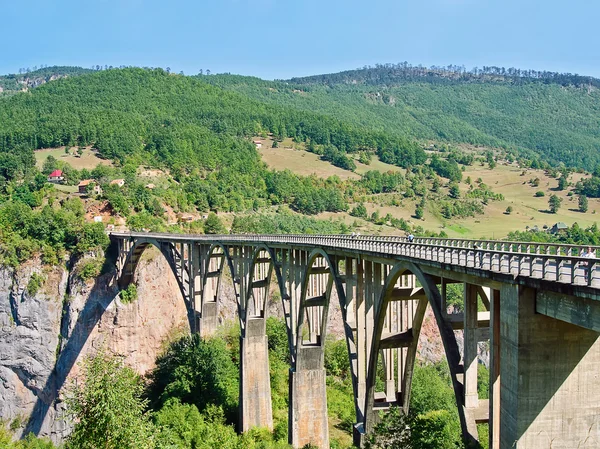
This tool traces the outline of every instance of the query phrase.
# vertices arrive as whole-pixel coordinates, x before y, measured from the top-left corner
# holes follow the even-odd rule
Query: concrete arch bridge
[[[428,303],[432,308],[448,361],[464,439],[478,442],[477,423],[489,422],[490,448],[600,448],[600,269],[596,260],[581,257],[580,248],[569,245],[477,240],[424,238],[411,243],[400,237],[325,235],[187,235],[132,232],[109,235],[116,248],[119,282],[122,289],[131,282],[140,257],[150,244],[159,248],[174,272],[187,307],[191,330],[206,336],[216,331],[219,293],[224,272],[229,271],[234,286],[241,329],[240,417],[243,431],[255,426],[272,427],[267,337],[264,328],[272,278],[277,283],[284,310],[291,356],[289,423],[289,442],[296,448],[308,443],[329,448],[324,361],[324,348],[331,297],[339,300],[350,362],[356,418],[354,438],[357,445],[376,423],[377,411],[395,405],[408,410],[419,333]],[[479,342],[490,342],[490,400],[480,400],[477,387],[477,354]],[[464,313],[450,314],[446,305],[446,287],[453,282],[464,285]],[[464,348],[460,352],[454,330],[464,330]],[[385,385],[381,392],[376,385]]]

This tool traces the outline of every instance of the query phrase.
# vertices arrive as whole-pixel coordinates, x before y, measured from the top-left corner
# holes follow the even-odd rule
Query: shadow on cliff
[[[63,317],[61,323],[61,339],[66,342],[60,349],[52,372],[43,388],[37,390],[37,400],[29,419],[23,435],[31,433],[38,435],[42,432],[49,409],[53,407],[66,380],[87,342],[89,337],[108,307],[119,294],[119,290],[117,286],[116,270],[113,258],[107,257],[102,271],[102,275],[97,278],[88,293],[84,307],[79,311],[76,322],[69,334],[68,318],[74,312],[70,301],[63,306]],[[83,286],[83,282],[76,279],[77,275],[71,270],[69,277],[67,294],[70,294],[73,286]]]
[[[61,338],[64,343],[59,352],[52,372],[43,388],[37,391],[37,400],[29,419],[23,435],[31,433],[38,435],[43,432],[49,409],[60,403],[59,394],[85,346],[94,329],[101,320],[105,312],[119,295],[118,276],[116,265],[117,254],[115,245],[111,245],[106,254],[105,262],[100,275],[95,281],[92,287],[88,290],[83,282],[78,279],[71,266],[70,271],[67,294],[71,294],[73,289],[77,289],[81,292],[87,291],[87,299],[83,307],[78,314],[75,324],[71,327],[69,319],[75,312],[70,301],[63,306],[63,316],[61,324]],[[187,312],[188,323],[192,327],[195,313],[188,308]]]

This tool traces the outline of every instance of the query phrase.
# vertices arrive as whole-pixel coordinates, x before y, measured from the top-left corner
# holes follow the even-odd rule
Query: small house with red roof
[[[47,180],[52,183],[62,183],[65,179],[61,170],[55,170],[49,174]]]

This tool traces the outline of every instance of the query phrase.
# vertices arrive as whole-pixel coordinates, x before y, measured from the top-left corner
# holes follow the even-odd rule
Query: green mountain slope
[[[93,72],[93,70],[70,66],[53,66],[38,69],[24,73],[16,74],[11,74],[0,76],[0,95],[8,95],[16,93],[20,91],[26,90],[37,87],[50,81],[66,77],[71,77]]]
[[[585,168],[595,167],[600,161],[600,93],[595,79],[572,76],[540,78],[511,78],[489,75],[477,77],[461,76],[450,77],[402,76],[391,74],[383,68],[362,70],[283,81],[268,82],[254,78],[226,75],[203,77],[210,82],[272,104],[289,106],[302,110],[318,112],[369,129],[425,140],[435,140],[505,148],[555,164],[562,162],[569,166]]]
[[[12,152],[16,146],[28,149],[54,147],[64,145],[95,145],[106,158],[123,160],[126,156],[143,153],[144,158],[168,163],[170,167],[189,167],[190,162],[200,162],[206,169],[215,165],[207,151],[208,143],[215,135],[224,136],[249,137],[264,132],[270,132],[281,138],[288,136],[302,141],[308,139],[317,144],[332,144],[342,151],[355,151],[362,148],[404,149],[407,154],[422,151],[409,140],[351,125],[331,117],[260,102],[234,92],[229,92],[199,80],[177,75],[170,75],[161,70],[115,69],[49,83],[26,94],[12,96],[0,102],[0,151]]]

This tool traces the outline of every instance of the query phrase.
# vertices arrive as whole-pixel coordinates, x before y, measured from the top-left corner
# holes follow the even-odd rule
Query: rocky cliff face
[[[60,441],[70,429],[64,418],[64,408],[61,395],[64,387],[78,372],[77,362],[103,344],[110,351],[123,357],[126,363],[143,373],[151,368],[165,341],[176,332],[189,331],[185,307],[175,279],[161,256],[150,250],[141,262],[137,273],[138,283],[138,300],[130,304],[122,304],[110,273],[88,283],[81,281],[77,275],[77,267],[71,272],[60,266],[49,271],[38,261],[32,261],[16,270],[0,269],[0,418],[9,421],[18,429],[17,434],[32,432]],[[45,279],[40,290],[34,294],[28,293],[27,286],[34,272]]]
[[[65,294],[67,283],[67,271],[57,267],[47,274],[48,281],[34,296],[27,292],[27,286],[33,273],[41,274],[41,267],[38,261],[33,261],[16,271],[6,268],[0,269],[0,415],[1,419],[23,422],[28,418],[38,400],[44,401],[48,400],[46,385],[55,364],[62,310],[62,299]],[[51,412],[47,418],[53,419],[55,413]]]

